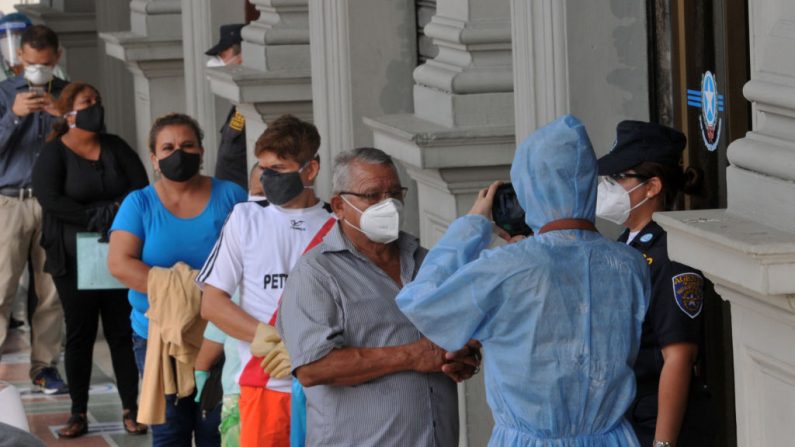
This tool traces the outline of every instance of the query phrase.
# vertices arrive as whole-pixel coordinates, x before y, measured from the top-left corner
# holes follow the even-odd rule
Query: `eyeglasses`
[[[364,193],[360,193],[347,191],[340,191],[338,194],[352,195],[362,199],[369,203],[376,203],[386,198],[390,198],[403,201],[408,190],[407,186],[387,191],[377,191]]]
[[[611,174],[608,176],[614,180],[619,181],[624,180],[630,178],[634,178],[645,181],[649,179],[650,177],[644,175],[633,173],[622,172],[622,173]]]

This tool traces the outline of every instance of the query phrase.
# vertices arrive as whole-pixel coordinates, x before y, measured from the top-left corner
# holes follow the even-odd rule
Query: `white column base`
[[[731,303],[738,446],[747,447],[791,445],[795,435],[795,426],[791,423],[795,410],[795,297],[795,233],[770,227],[726,210],[701,210],[655,214],[655,219],[668,233],[668,247],[671,258],[701,270],[715,285],[716,292]]]

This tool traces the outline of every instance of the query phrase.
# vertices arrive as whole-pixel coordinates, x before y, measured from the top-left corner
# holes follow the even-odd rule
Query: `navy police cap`
[[[687,141],[685,135],[677,130],[658,124],[639,121],[622,121],[617,125],[616,134],[616,140],[613,148],[609,153],[598,160],[598,167],[599,175],[610,175],[624,172],[644,162],[652,162],[664,165],[678,165]]]
[[[234,45],[242,42],[241,30],[244,24],[227,24],[220,27],[219,40],[217,44],[205,52],[206,55],[211,56],[215,56]]]

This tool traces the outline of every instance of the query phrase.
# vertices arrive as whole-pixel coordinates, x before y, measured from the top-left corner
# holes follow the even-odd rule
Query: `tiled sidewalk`
[[[95,348],[93,365],[88,417],[90,430],[88,434],[76,439],[58,439],[55,432],[69,418],[70,400],[69,395],[49,396],[31,390],[32,385],[28,377],[29,365],[29,332],[16,329],[10,332],[3,349],[3,355],[0,361],[0,379],[13,384],[19,389],[25,408],[31,432],[50,446],[146,446],[151,445],[150,435],[142,436],[133,436],[125,434],[121,421],[121,405],[112,376],[110,357],[104,338],[98,338]],[[61,375],[65,377],[61,364]]]

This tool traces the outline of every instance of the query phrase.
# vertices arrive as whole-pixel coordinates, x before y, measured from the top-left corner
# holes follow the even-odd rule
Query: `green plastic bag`
[[[77,233],[76,238],[77,270],[77,290],[125,289],[127,288],[111,275],[108,269],[107,263],[109,244],[99,242],[101,235],[100,233]]]

